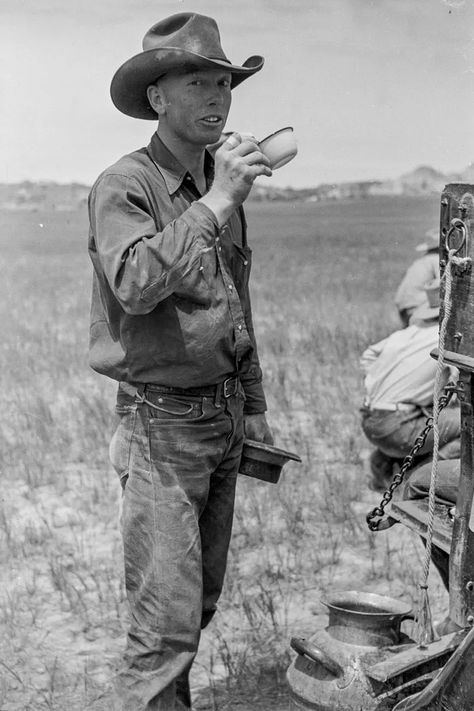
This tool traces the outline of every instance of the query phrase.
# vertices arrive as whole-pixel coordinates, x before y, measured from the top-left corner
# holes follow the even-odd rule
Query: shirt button
[[[242,324],[239,324],[238,326],[238,330],[241,331],[242,331],[243,327]]]
[[[228,288],[231,292],[233,289],[233,288],[232,284],[230,284],[229,283]]]
[[[215,240],[217,244],[219,243],[220,239],[219,237],[216,237],[216,240]]]
[[[246,267],[248,264],[248,260],[244,260],[244,262],[243,262]]]

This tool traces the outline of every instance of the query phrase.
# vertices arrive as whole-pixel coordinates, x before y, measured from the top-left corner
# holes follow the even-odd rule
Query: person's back
[[[365,384],[367,399],[373,409],[380,409],[384,403],[410,403],[425,407],[432,403],[433,385],[437,364],[430,356],[430,351],[438,344],[438,323],[429,323],[423,325],[415,324],[395,332],[382,341],[369,347],[364,353],[361,359],[361,366],[366,371]]]
[[[408,324],[411,317],[417,307],[426,303],[426,296],[423,286],[439,276],[439,260],[437,252],[429,252],[417,259],[409,266],[396,292],[395,299],[395,304],[398,309],[402,323]]]
[[[418,307],[427,304],[425,285],[439,279],[439,264],[438,231],[434,229],[426,231],[425,242],[416,246],[416,251],[423,253],[407,269],[403,278],[396,291],[394,301],[399,313],[400,319],[404,328],[408,325],[413,314]]]
[[[391,482],[394,464],[400,462],[409,452],[431,412],[433,400],[437,363],[429,354],[438,345],[439,291],[439,279],[425,286],[425,296],[428,303],[416,309],[412,325],[396,331],[383,340],[368,347],[361,356],[361,366],[365,374],[366,397],[362,409],[362,429],[367,438],[376,448],[370,457],[371,479],[368,485],[375,489],[383,489]],[[440,459],[448,459],[459,456],[460,416],[458,407],[447,407],[439,415]],[[421,458],[431,455],[433,444],[433,432],[430,432],[418,453]],[[445,385],[450,376],[456,377],[457,373],[447,367],[443,370],[441,386]]]

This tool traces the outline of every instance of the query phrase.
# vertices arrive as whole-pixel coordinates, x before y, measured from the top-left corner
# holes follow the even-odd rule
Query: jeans
[[[119,385],[116,410],[120,420],[110,446],[111,460],[120,478],[123,489],[121,524],[124,551],[126,591],[130,609],[130,620],[123,668],[118,674],[119,689],[124,711],[168,711],[191,708],[188,675],[198,647],[200,631],[212,618],[222,588],[232,525],[236,480],[243,443],[243,396],[241,388],[228,398],[197,395],[151,385],[143,392],[148,403],[125,393]]]
[[[362,430],[371,443],[385,454],[396,459],[402,459],[408,454],[420,432],[425,428],[426,416],[420,408],[412,412],[375,410],[362,409]],[[460,457],[460,433],[461,427],[459,406],[447,407],[440,412],[438,420],[439,430],[439,458],[444,460]],[[418,457],[432,453],[434,439],[432,429],[427,437],[424,445],[418,452]]]
[[[436,503],[442,504],[455,505],[457,498],[460,473],[460,459],[455,459],[448,461],[442,461],[438,462],[435,496]],[[428,499],[431,477],[432,462],[428,462],[412,472],[404,486],[403,499]],[[449,590],[449,555],[441,549],[432,545],[431,558],[447,590]]]

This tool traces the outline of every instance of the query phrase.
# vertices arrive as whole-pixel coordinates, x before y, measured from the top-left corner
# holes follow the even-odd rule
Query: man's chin
[[[214,143],[218,141],[222,133],[224,124],[220,123],[216,126],[209,125],[207,126],[200,126],[199,134],[199,138],[203,137],[202,138],[206,145],[212,143]]]
[[[208,151],[214,152],[222,145],[225,140],[226,140],[227,136],[223,134],[221,134],[219,138],[215,141],[211,143],[206,144],[206,147]]]

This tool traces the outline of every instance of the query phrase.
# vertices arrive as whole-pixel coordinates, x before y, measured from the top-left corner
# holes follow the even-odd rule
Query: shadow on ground
[[[288,688],[285,680],[271,675],[259,679],[257,684],[254,679],[248,682],[244,679],[237,684],[230,686],[225,682],[220,682],[208,688],[199,691],[193,701],[193,710],[198,711],[288,711]]]

